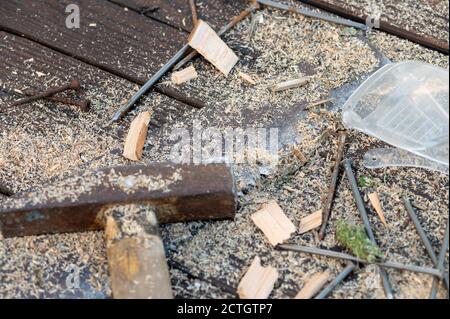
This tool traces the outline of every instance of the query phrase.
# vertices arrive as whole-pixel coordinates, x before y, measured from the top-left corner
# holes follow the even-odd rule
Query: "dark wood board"
[[[383,31],[414,42],[448,55],[449,53],[449,44],[448,40],[449,34],[448,1],[442,0],[422,0],[418,1],[414,0],[400,1],[392,0],[372,1],[374,0],[351,1],[327,0],[298,0],[301,2],[358,22],[365,23],[368,17],[373,17],[380,14],[380,22],[379,29]]]
[[[142,84],[182,47],[186,40],[187,34],[167,25],[148,18],[137,13],[107,1],[72,0],[54,1],[50,0],[34,1],[5,0],[0,2],[0,29],[28,38],[70,56],[98,67],[136,83]],[[68,29],[65,22],[67,15],[65,9],[67,5],[73,3],[79,5],[80,11],[80,29]]]
[[[190,107],[158,93],[152,93],[120,125],[110,125],[110,120],[117,106],[127,100],[139,86],[70,57],[49,49],[32,41],[0,31],[0,56],[0,93],[0,135],[2,139],[0,144],[6,151],[0,157],[10,161],[11,165],[0,165],[0,183],[7,189],[15,193],[37,185],[56,174],[73,169],[86,168],[108,158],[120,158],[123,139],[129,123],[137,112],[144,110],[154,111],[150,135],[157,133],[157,126],[161,126],[172,118],[183,117],[185,113],[193,111]],[[12,108],[8,106],[9,102],[22,96],[14,91],[30,88],[38,90],[68,82],[72,78],[78,78],[84,90],[79,94],[92,100],[90,111],[86,113],[61,104],[38,102]],[[61,144],[61,153],[55,153],[61,162],[67,161],[61,169],[51,173],[50,168],[56,164],[45,163],[52,158],[45,155],[55,146]],[[36,138],[32,142],[40,141],[42,145],[30,145],[37,148],[31,150],[13,146],[25,141],[29,138]],[[33,169],[26,171],[20,168],[27,159],[33,161]],[[76,151],[82,151],[84,160],[74,162],[71,158]],[[94,148],[104,144],[105,148],[96,151]],[[67,136],[75,141],[64,141]],[[86,147],[78,145],[86,142]],[[15,141],[9,140],[14,135]]]
[[[109,0],[113,2],[136,11],[141,12],[147,16],[168,24],[190,33],[193,27],[192,15],[188,0]],[[199,18],[206,21],[217,30],[226,25],[233,16],[237,15],[248,6],[248,1],[244,0],[196,0],[196,5]]]

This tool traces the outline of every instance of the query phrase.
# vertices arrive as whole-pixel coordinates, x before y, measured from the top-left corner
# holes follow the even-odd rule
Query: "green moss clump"
[[[340,220],[337,225],[336,234],[336,239],[347,249],[356,256],[361,259],[365,260],[369,262],[374,262],[379,261],[382,257],[382,253],[380,249],[369,239],[364,229],[360,227],[350,224],[346,221]]]

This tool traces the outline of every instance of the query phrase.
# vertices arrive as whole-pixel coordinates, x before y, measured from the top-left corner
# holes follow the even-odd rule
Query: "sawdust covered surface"
[[[448,17],[449,7],[449,0],[405,0],[401,1],[391,0],[348,0],[344,1],[332,0],[327,0],[325,1],[337,5],[358,14],[363,14],[375,17],[381,15],[381,19],[401,28],[429,38],[435,38],[444,41],[448,43],[449,31],[449,21]]]
[[[179,88],[207,101],[208,107],[199,111],[191,112],[181,119],[174,118],[170,126],[149,137],[144,154],[144,161],[166,160],[170,149],[166,141],[173,127],[189,127],[196,119],[202,126],[235,127],[280,125],[290,127],[281,138],[285,144],[292,144],[279,153],[284,162],[268,174],[261,175],[258,167],[245,167],[253,172],[252,179],[242,177],[239,184],[240,206],[235,221],[197,222],[161,226],[162,234],[166,245],[174,290],[177,297],[220,298],[234,297],[238,282],[255,255],[260,255],[263,265],[275,266],[281,274],[271,298],[290,298],[296,295],[308,277],[320,271],[329,270],[335,277],[345,266],[342,262],[325,258],[289,252],[274,251],[248,217],[264,203],[274,198],[296,226],[300,219],[318,210],[328,187],[337,139],[332,133],[341,126],[339,95],[335,104],[320,106],[307,111],[303,107],[310,102],[330,96],[332,91],[346,85],[360,82],[380,65],[379,57],[369,48],[368,39],[390,60],[416,59],[447,67],[449,58],[397,38],[376,32],[366,39],[353,30],[316,20],[272,10],[265,9],[257,20],[255,32],[250,40],[248,33],[252,19],[247,19],[224,39],[241,58],[235,70],[226,79],[200,58],[194,62],[200,78]],[[359,163],[365,151],[384,144],[360,133],[350,132],[346,153],[347,157],[354,159],[358,178],[363,177],[371,183],[362,190],[365,196],[374,189],[379,193],[389,226],[385,228],[371,209],[370,218],[376,235],[387,260],[432,267],[401,202],[402,196],[407,195],[414,200],[424,227],[438,253],[448,215],[448,177],[419,169],[405,169],[367,170]],[[336,222],[341,217],[360,224],[357,210],[346,179],[341,175],[326,240],[320,244],[315,233],[294,236],[289,240],[293,243],[341,250],[333,236]],[[334,290],[330,298],[384,298],[376,267],[370,266],[360,269]],[[388,270],[398,298],[427,298],[432,279],[428,276]],[[274,94],[266,88],[280,81],[308,74],[314,79],[305,87]],[[3,249],[9,256],[16,245],[23,245],[28,238],[2,241]],[[238,78],[238,70],[250,75],[259,82],[253,88]],[[301,166],[290,148],[296,148],[306,155],[309,163]],[[102,277],[103,290],[107,291],[106,268],[98,267],[96,275]],[[5,275],[8,280],[24,269],[19,267]],[[38,281],[32,280],[27,290],[41,289]],[[87,241],[82,235],[70,235],[73,241]],[[105,256],[104,251],[92,252],[91,258]],[[31,252],[23,252],[15,257],[30,258]],[[149,108],[146,100],[141,108]],[[104,166],[109,160],[99,160]],[[245,168],[237,167],[238,174]],[[41,237],[50,241],[52,237]]]
[[[234,221],[209,223],[199,222],[164,226],[164,238],[169,249],[171,262],[175,263],[173,274],[181,280],[180,268],[189,270],[190,280],[175,289],[178,296],[193,295],[199,297],[217,297],[217,290],[210,287],[211,282],[222,291],[221,297],[235,296],[233,291],[255,254],[261,256],[264,265],[272,265],[281,272],[271,298],[290,298],[295,296],[308,277],[320,271],[330,270],[334,277],[345,267],[345,263],[327,258],[295,253],[274,251],[248,217],[271,199],[276,199],[291,220],[298,226],[300,219],[318,210],[327,191],[338,138],[332,134],[341,127],[340,105],[348,94],[345,90],[337,90],[331,95],[337,99],[335,104],[318,107],[306,112],[293,112],[295,132],[300,136],[293,146],[307,155],[309,162],[303,167],[288,149],[280,153],[283,163],[268,177],[261,176],[254,185],[242,183],[240,189],[245,195],[240,197],[240,209]],[[273,10],[264,10],[262,23],[258,24],[253,40],[249,43],[246,33],[252,20],[247,20],[227,37],[229,44],[241,53],[241,61],[237,68],[258,80],[259,84],[251,88],[232,75],[226,80],[201,62],[194,62],[201,78],[187,86],[199,90],[197,85],[209,94],[210,104],[219,103],[213,92],[219,92],[221,101],[226,101],[222,119],[225,127],[234,121],[246,124],[246,116],[253,119],[251,126],[276,122],[277,109],[287,110],[300,101],[305,105],[312,101],[327,97],[331,90],[355,83],[359,83],[387,59],[398,62],[407,59],[424,61],[448,68],[448,57],[426,49],[407,41],[378,32],[373,33],[363,41],[355,31],[310,19],[283,14]],[[362,155],[371,148],[387,146],[381,142],[357,132],[350,132],[345,155],[355,161],[354,168],[358,179],[370,181],[362,190],[368,208],[367,194],[374,191],[379,192],[389,227],[385,228],[373,210],[369,209],[371,222],[386,259],[403,263],[433,267],[412,224],[409,220],[401,198],[407,196],[414,200],[422,223],[437,253],[442,241],[448,216],[448,177],[437,173],[419,169],[400,168],[396,169],[368,170],[361,165]],[[315,232],[291,237],[291,243],[341,250],[334,237],[336,220],[344,218],[357,224],[362,224],[348,182],[341,174],[326,240],[320,243]],[[359,269],[334,291],[330,298],[385,298],[377,267],[369,266]],[[432,278],[424,275],[388,270],[397,298],[428,298]],[[281,79],[292,78],[305,71],[305,62],[314,69],[313,80],[309,86],[275,95],[267,91],[267,87]],[[385,56],[383,62],[379,53],[368,49],[367,40]],[[255,115],[260,107],[269,118]],[[284,124],[288,125],[290,117],[283,114]],[[206,109],[201,112],[209,123]]]

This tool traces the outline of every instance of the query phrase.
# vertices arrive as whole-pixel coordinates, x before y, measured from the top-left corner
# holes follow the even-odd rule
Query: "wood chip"
[[[303,234],[312,230],[322,225],[322,220],[323,214],[322,210],[320,210],[300,220],[299,234]]]
[[[256,85],[256,81],[252,79],[253,78],[249,75],[245,73],[241,72],[239,72],[238,75],[241,79],[247,82],[252,85]]]
[[[309,299],[313,298],[316,294],[320,292],[325,285],[326,285],[330,278],[330,274],[329,272],[325,272],[323,273],[319,273],[312,276],[308,281],[303,288],[297,295],[294,299]]]
[[[150,112],[143,112],[138,115],[132,122],[127,136],[125,142],[123,155],[124,157],[133,161],[137,161],[141,158],[147,135],[149,122],[150,122],[151,114]]]
[[[187,82],[198,77],[198,74],[193,66],[191,66],[183,70],[176,72],[173,73],[171,79],[173,84],[179,85],[183,83]]]
[[[378,193],[375,192],[368,195],[368,196],[371,203],[379,217],[382,223],[387,227],[388,227],[385,217],[385,215],[382,208],[380,199]]]
[[[294,148],[293,151],[294,156],[300,161],[303,165],[307,163],[308,161],[307,157],[303,154],[304,153],[297,148]]]
[[[226,76],[228,75],[239,59],[236,55],[205,21],[199,20],[191,34],[188,41],[190,46],[196,50]]]
[[[240,299],[267,299],[274,287],[275,282],[278,278],[278,271],[274,268],[270,266],[262,268],[260,258],[256,256],[248,270],[244,276],[239,283],[237,291]]]
[[[305,110],[308,110],[315,107],[332,102],[334,100],[331,98],[327,99],[324,99],[309,103],[305,108]]]
[[[291,80],[277,84],[272,87],[272,91],[275,92],[296,88],[300,87],[306,84],[310,81],[310,77],[308,76],[303,77],[298,79]]]
[[[250,217],[257,227],[264,233],[271,245],[275,246],[281,243],[290,238],[291,234],[296,230],[294,225],[286,216],[279,205],[275,201],[271,201],[268,203],[263,205],[261,209]]]

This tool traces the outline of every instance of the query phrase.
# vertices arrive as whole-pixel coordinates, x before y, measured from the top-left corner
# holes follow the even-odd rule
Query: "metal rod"
[[[328,193],[323,209],[323,222],[321,228],[319,232],[319,239],[323,240],[325,236],[328,223],[331,214],[331,210],[336,190],[340,167],[344,154],[345,141],[347,137],[346,133],[341,133],[339,138],[339,142],[338,147],[336,154],[334,167]]]
[[[441,248],[438,260],[438,267],[439,271],[444,272],[445,263],[445,259],[447,254],[447,252],[449,245],[449,221],[447,221],[447,226],[445,235],[442,247]],[[432,287],[430,295],[430,299],[436,299],[440,280],[436,278],[433,281]]]
[[[317,255],[338,259],[350,261],[357,263],[364,264],[373,264],[378,266],[383,267],[425,274],[434,276],[442,278],[442,274],[441,270],[424,267],[412,265],[406,265],[394,262],[387,261],[382,263],[376,262],[370,262],[345,253],[336,252],[334,251],[310,247],[295,245],[285,244],[277,245],[277,249]]]
[[[119,108],[111,121],[116,122],[124,116],[144,94],[152,87],[171,69],[191,50],[190,46],[186,44],[146,83],[141,88],[128,102],[127,104]],[[238,16],[233,19],[230,23],[221,29],[219,35],[224,33],[233,27],[244,18],[259,6],[259,5],[252,4],[252,5]],[[196,51],[192,51],[191,54],[194,53],[194,57],[197,53]]]
[[[280,9],[296,13],[306,16],[319,19],[330,22],[355,28],[363,30],[367,30],[369,28],[364,24],[360,23],[350,20],[337,17],[333,17],[328,14],[325,14],[306,9],[292,7],[288,5],[269,0],[257,0],[258,3],[264,5],[271,7]]]
[[[237,16],[233,18],[233,20],[221,29],[219,30],[218,35],[221,36],[223,35],[233,28],[240,22],[243,20],[254,11],[260,8],[259,3],[255,2],[254,2],[246,9]],[[173,69],[175,70],[179,70],[180,69],[184,66],[190,61],[198,55],[198,51],[194,50],[191,52],[182,59],[179,63],[175,65]]]
[[[17,106],[32,102],[37,100],[51,96],[57,93],[59,93],[68,90],[79,90],[80,88],[80,83],[76,80],[71,80],[70,82],[66,84],[59,87],[54,87],[38,93],[35,95],[29,97],[23,98],[17,101],[12,103],[11,106]]]
[[[352,273],[356,266],[354,263],[349,263],[349,264],[333,281],[318,294],[315,298],[316,299],[323,299],[327,298],[328,295],[351,273]]]
[[[49,97],[44,97],[45,100],[56,102],[68,105],[76,106],[81,110],[85,112],[87,112],[89,109],[90,104],[90,100],[74,100],[69,98],[57,96],[47,96]],[[24,94],[28,96],[34,96],[38,94],[38,92],[33,90],[26,90],[25,89]]]
[[[359,212],[365,226],[366,231],[371,241],[377,246],[377,243],[369,221],[367,210],[366,210],[363,199],[359,190],[357,182],[354,174],[352,168],[352,164],[351,160],[343,160],[343,164],[352,189],[353,195],[356,201]],[[387,299],[393,299],[394,296],[391,284],[389,280],[388,275],[385,269],[381,267],[380,270],[380,275],[386,295]]]
[[[449,46],[447,41],[434,38],[418,34],[394,25],[381,19],[379,29],[387,33],[395,35],[401,38],[407,39],[411,41],[432,49],[436,50],[447,55],[449,54]],[[344,18],[353,20],[358,22],[365,23],[370,17],[364,14],[359,14],[345,8],[337,4],[330,3],[330,1],[318,0],[298,0],[304,3],[340,16]]]
[[[404,202],[406,209],[415,227],[417,232],[423,243],[429,256],[433,263],[436,268],[439,268],[438,259],[430,242],[425,232],[422,227],[413,207],[409,199],[405,197]],[[444,275],[444,281],[447,291],[449,288],[449,280],[448,275]]]
[[[127,104],[119,108],[111,121],[115,122],[122,118],[134,105],[143,95],[161,79],[161,77],[165,75],[184,55],[189,51],[190,47],[187,43],[154,75],[152,77],[148,82],[144,84],[138,92],[129,100]]]

